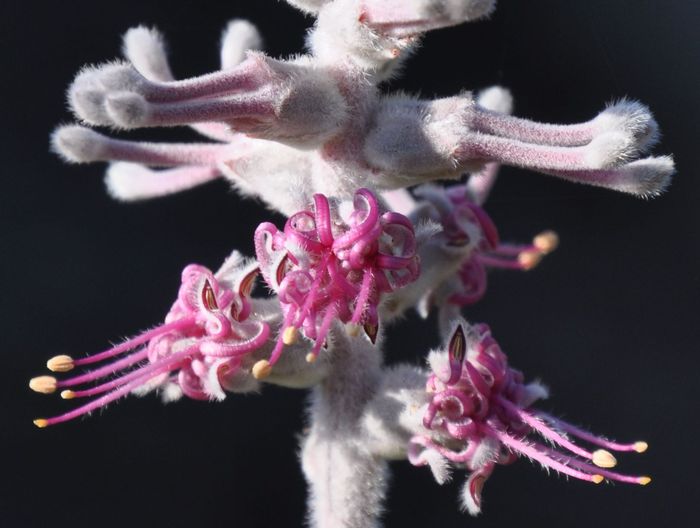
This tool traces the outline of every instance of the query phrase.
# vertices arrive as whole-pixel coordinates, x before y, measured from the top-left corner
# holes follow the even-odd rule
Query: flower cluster
[[[420,275],[413,225],[407,217],[395,212],[380,213],[378,201],[373,193],[367,189],[359,189],[356,195],[346,221],[332,214],[328,199],[322,194],[314,195],[314,212],[305,210],[292,215],[281,232],[271,223],[262,223],[255,232],[256,253],[266,282],[278,296],[284,313],[283,329],[269,361],[263,360],[254,370],[255,377],[264,377],[279,358],[284,346],[295,342],[298,330],[315,343],[307,358],[310,362],[314,361],[325,341],[332,324],[337,320],[349,325],[349,331],[355,334],[361,325],[369,338],[374,344],[379,330],[378,306],[384,293],[390,293],[415,280]]]
[[[408,459],[415,465],[435,464],[434,473],[441,482],[445,479],[444,468],[431,452],[454,465],[471,471],[462,493],[463,506],[472,514],[480,513],[482,486],[497,464],[507,464],[522,456],[570,477],[599,484],[603,479],[645,485],[652,479],[645,476],[630,476],[610,471],[617,463],[615,457],[607,450],[644,452],[647,448],[646,441],[622,444],[604,439],[531,407],[536,400],[547,396],[547,390],[537,383],[525,384],[523,375],[509,366],[505,355],[485,324],[471,326],[461,323],[456,326],[445,353],[432,354],[430,358],[432,370],[425,387],[429,398],[422,424],[428,432],[412,437],[408,447]],[[592,452],[574,443],[567,435],[581,439],[599,448]],[[532,438],[541,437],[544,442]]]
[[[125,396],[131,392],[163,387],[168,399],[173,399],[182,394],[195,399],[222,399],[227,378],[233,375],[241,368],[241,359],[260,348],[266,341],[270,333],[269,325],[251,316],[250,293],[258,272],[256,264],[244,264],[236,252],[215,275],[204,266],[190,265],[183,270],[182,282],[177,299],[161,325],[100,353],[77,359],[62,354],[47,361],[47,367],[53,372],[67,372],[79,367],[113,361],[92,371],[62,380],[49,376],[41,376],[31,380],[30,387],[35,391],[48,394],[62,388],[61,397],[65,399],[83,398],[99,396],[86,404],[57,417],[34,420],[37,426],[44,427],[76,418]],[[76,388],[108,378],[116,374],[115,378],[90,388]]]

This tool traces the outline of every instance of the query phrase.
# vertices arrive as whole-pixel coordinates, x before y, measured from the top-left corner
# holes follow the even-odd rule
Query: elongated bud
[[[29,385],[30,389],[36,392],[44,394],[49,394],[54,393],[57,387],[57,381],[55,377],[49,376],[40,376],[30,379]]]
[[[259,380],[267,378],[271,372],[272,368],[268,360],[261,360],[256,362],[252,369],[252,373],[254,378]]]
[[[595,465],[602,468],[611,468],[617,466],[617,461],[613,455],[609,452],[603,449],[600,449],[593,452],[592,460]]]
[[[558,247],[559,243],[559,238],[556,232],[552,231],[546,231],[537,235],[533,240],[533,244],[538,250],[544,254],[550,253]]]
[[[57,355],[48,360],[46,364],[48,369],[53,372],[68,372],[74,368],[74,361],[70,356],[66,355]]]

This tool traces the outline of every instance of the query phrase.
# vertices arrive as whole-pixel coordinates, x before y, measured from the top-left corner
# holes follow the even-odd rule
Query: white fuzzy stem
[[[330,351],[330,370],[328,375],[312,394],[310,411],[311,431],[303,443],[302,454],[303,469],[310,489],[309,515],[310,525],[315,528],[365,528],[378,527],[387,483],[387,463],[371,453],[364,445],[361,423],[364,408],[375,392],[379,381],[381,353],[362,336],[351,338],[340,334]]]

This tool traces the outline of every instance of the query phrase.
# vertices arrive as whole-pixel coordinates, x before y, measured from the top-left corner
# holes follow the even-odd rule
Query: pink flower
[[[492,269],[530,270],[539,264],[543,256],[555,250],[558,244],[558,235],[552,231],[546,231],[537,235],[530,244],[510,244],[501,242],[498,230],[490,217],[485,211],[471,196],[467,185],[455,185],[447,187],[429,185],[417,188],[416,193],[433,205],[438,212],[439,218],[447,244],[455,247],[473,245],[473,249],[457,271],[459,288],[447,298],[447,302],[460,306],[472,305],[484,296],[487,286],[487,270]],[[474,232],[474,226],[479,233],[479,240],[472,240],[469,234]]]
[[[161,326],[156,327],[103,352],[79,359],[63,355],[50,359],[46,365],[54,372],[66,372],[78,367],[113,360],[107,364],[90,372],[61,380],[48,376],[41,376],[30,380],[30,387],[38,392],[51,393],[62,388],[61,397],[66,399],[98,396],[89,403],[54,418],[34,420],[37,426],[42,427],[70,420],[102,407],[133,392],[165,387],[172,399],[182,393],[193,399],[223,399],[227,378],[239,369],[242,358],[261,347],[269,337],[270,330],[267,324],[252,319],[249,297],[258,270],[255,264],[242,265],[239,254],[234,253],[217,274],[200,265],[188,265],[182,272],[182,282],[177,299]],[[116,374],[115,378],[89,388],[78,388],[84,385],[111,377]]]
[[[449,343],[447,358],[434,356],[430,359],[433,370],[426,383],[430,398],[422,422],[429,434],[413,436],[409,445],[409,460],[415,465],[435,464],[435,456],[471,471],[463,490],[463,504],[473,515],[480,512],[482,486],[497,464],[508,464],[523,456],[570,477],[595,483],[606,480],[645,485],[652,479],[645,476],[631,476],[610,471],[616,464],[616,458],[607,450],[644,452],[647,448],[646,442],[622,444],[601,438],[530,407],[536,400],[547,396],[547,390],[537,383],[525,384],[523,374],[509,367],[505,356],[486,325],[482,324],[467,328],[458,323]],[[591,451],[573,442],[567,434],[600,448]],[[536,440],[537,435],[546,442]]]
[[[271,223],[262,223],[255,232],[255,243],[257,256],[265,281],[278,294],[284,315],[283,327],[269,362],[265,360],[253,370],[255,374],[265,376],[281,355],[284,345],[293,343],[299,331],[315,343],[306,360],[314,361],[325,342],[332,324],[336,320],[349,324],[351,333],[361,325],[372,342],[376,340],[379,323],[377,309],[383,294],[391,292],[415,280],[420,275],[413,226],[406,216],[393,212],[380,213],[376,197],[368,189],[359,189],[355,195],[352,211],[345,221],[332,214],[328,199],[323,194],[315,194],[313,211],[305,210],[292,215],[281,232]]]

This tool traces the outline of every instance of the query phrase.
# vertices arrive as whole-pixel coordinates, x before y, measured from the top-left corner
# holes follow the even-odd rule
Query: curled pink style
[[[427,381],[428,402],[423,418],[426,434],[415,435],[409,443],[408,456],[413,465],[427,465],[435,455],[457,467],[465,468],[471,473],[463,489],[463,504],[473,514],[479,513],[481,505],[481,491],[484,483],[497,464],[509,464],[519,457],[524,457],[570,477],[598,484],[605,480],[644,485],[651,481],[648,476],[632,476],[610,471],[618,463],[610,451],[625,452],[629,451],[644,452],[647,448],[646,442],[618,443],[592,434],[531,407],[536,400],[547,396],[547,390],[537,383],[525,384],[523,374],[509,367],[506,356],[492,336],[488,326],[481,324],[470,327],[459,323],[448,344],[447,359],[434,357],[431,361],[433,370]],[[574,438],[597,447],[592,450],[577,444]]]
[[[55,417],[35,420],[36,425],[43,427],[71,420],[102,407],[135,391],[139,392],[160,388],[176,393],[200,400],[222,399],[227,377],[240,369],[242,358],[260,348],[268,339],[270,331],[267,323],[254,320],[251,316],[250,294],[258,272],[256,264],[244,266],[233,273],[225,267],[216,275],[203,266],[191,264],[182,271],[182,281],[177,298],[162,324],[103,352],[77,359],[66,356],[56,356],[46,364],[53,372],[66,372],[75,368],[109,361],[104,365],[86,373],[59,380],[51,376],[41,376],[32,380],[29,385],[38,392],[52,393],[61,388],[61,397],[65,399],[95,398],[82,406]]]

